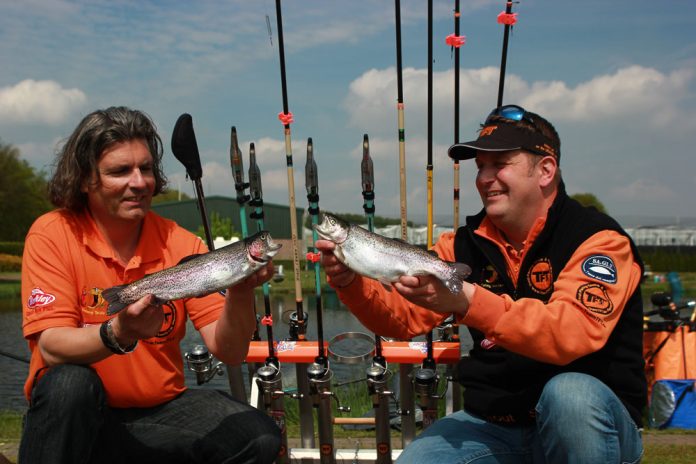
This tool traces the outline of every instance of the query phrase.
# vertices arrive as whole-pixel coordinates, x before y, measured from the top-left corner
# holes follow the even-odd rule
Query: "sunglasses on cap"
[[[521,121],[523,120],[531,124],[535,124],[534,120],[525,109],[517,105],[505,105],[500,107],[493,109],[486,119],[485,126],[489,123],[491,117],[495,116],[500,117],[511,120],[517,121]]]

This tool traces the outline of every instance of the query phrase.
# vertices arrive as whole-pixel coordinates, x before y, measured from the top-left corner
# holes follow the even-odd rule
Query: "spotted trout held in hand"
[[[334,255],[344,264],[356,273],[387,283],[395,282],[403,275],[416,276],[429,274],[438,278],[454,294],[458,294],[462,288],[462,281],[471,274],[471,269],[467,264],[444,261],[432,253],[402,241],[385,237],[372,232],[327,213],[323,213],[321,222],[312,226],[320,237],[335,243]]]
[[[265,266],[281,247],[281,244],[275,243],[267,231],[260,231],[252,236],[210,252],[185,258],[177,265],[149,275],[129,284],[111,287],[103,291],[102,295],[109,305],[107,311],[107,315],[113,315],[148,294],[154,295],[157,303],[192,297],[199,297],[229,288]]]

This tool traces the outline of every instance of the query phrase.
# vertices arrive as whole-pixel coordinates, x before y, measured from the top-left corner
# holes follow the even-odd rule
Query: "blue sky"
[[[87,1],[29,0],[0,3],[0,139],[19,148],[31,165],[50,171],[55,151],[84,115],[95,109],[120,104],[140,109],[153,116],[165,144],[165,170],[173,187],[194,194],[170,148],[171,132],[180,113],[191,113],[203,164],[203,184],[206,195],[235,195],[229,162],[229,129],[235,125],[246,158],[250,141],[255,143],[267,202],[287,203],[288,192],[282,124],[276,118],[282,107],[275,9],[274,1]],[[693,147],[696,140],[696,3],[689,1],[622,1],[590,0],[580,2],[524,0],[514,6],[519,19],[510,36],[504,103],[517,103],[552,120],[562,137],[562,172],[569,192],[593,192],[615,216],[664,218],[664,222],[696,216],[696,161]],[[319,171],[320,208],[341,212],[361,212],[360,160],[363,134],[369,134],[376,175],[376,205],[379,216],[399,216],[399,180],[396,97],[394,2],[387,0],[285,0],[282,5],[289,106],[296,119],[292,127],[296,204],[305,207],[304,170],[307,137],[312,137]],[[408,219],[424,221],[426,208],[427,100],[427,3],[422,0],[402,0],[402,20],[408,204]],[[501,0],[461,1],[461,33],[468,38],[461,52],[460,141],[474,139],[480,122],[496,103],[503,30],[495,19],[506,3]],[[434,0],[434,145],[435,222],[451,225],[453,174],[446,150],[453,140],[453,58],[444,38],[453,31],[453,1]],[[461,216],[479,211],[480,201],[475,190],[473,163],[461,163]],[[272,27],[272,39],[267,32],[266,14]]]

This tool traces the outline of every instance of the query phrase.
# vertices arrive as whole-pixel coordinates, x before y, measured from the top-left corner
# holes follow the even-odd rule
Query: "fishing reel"
[[[341,406],[340,401],[336,394],[330,390],[333,373],[330,368],[328,360],[324,358],[315,360],[315,362],[309,365],[307,369],[307,373],[310,384],[310,392],[314,400],[314,405],[318,407],[321,400],[328,398],[333,398],[336,402],[337,411],[342,412],[351,412],[350,406]]]
[[[419,396],[422,406],[425,406],[433,402],[444,398],[448,389],[447,382],[445,382],[445,390],[441,393],[438,393],[439,385],[441,379],[434,364],[424,363],[423,367],[419,368],[414,371],[412,381],[415,393]]]
[[[375,358],[370,366],[365,371],[369,394],[372,395],[382,395],[392,397],[396,402],[394,392],[388,390],[387,386],[392,377],[392,372],[388,368],[386,360],[382,358],[379,359]]]
[[[213,355],[210,353],[205,345],[195,345],[190,352],[185,353],[185,357],[188,369],[194,372],[196,376],[197,385],[201,385],[208,382],[216,375],[224,375],[223,363],[219,361],[213,364]]]
[[[434,368],[426,367],[424,368],[420,368],[415,371],[413,375],[413,383],[415,392],[423,399],[430,398],[440,399],[442,397],[436,394],[438,385],[440,380],[440,377]]]
[[[268,361],[256,371],[257,384],[263,393],[264,397],[264,402],[267,407],[271,406],[272,401],[284,396],[288,396],[293,399],[302,399],[302,393],[286,393],[282,388],[282,375],[280,367],[276,359],[268,360]]]

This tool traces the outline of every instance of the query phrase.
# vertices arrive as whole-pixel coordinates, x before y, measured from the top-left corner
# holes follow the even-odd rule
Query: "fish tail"
[[[128,285],[120,285],[105,289],[102,293],[102,297],[107,301],[108,305],[107,311],[107,315],[112,315],[117,313],[124,309],[128,305],[120,300],[120,292]]]
[[[466,264],[458,262],[450,263],[453,270],[454,271],[450,277],[444,282],[446,287],[454,294],[460,293],[462,289],[462,283],[471,273],[471,268]]]

